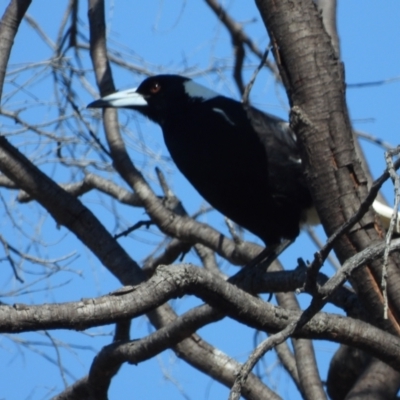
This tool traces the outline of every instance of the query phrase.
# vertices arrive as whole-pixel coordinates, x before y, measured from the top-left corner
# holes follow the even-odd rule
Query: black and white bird
[[[178,168],[194,187],[213,207],[238,224],[262,239],[267,246],[278,245],[282,239],[294,240],[298,236],[301,223],[319,223],[303,174],[301,162],[295,137],[287,122],[251,107],[245,107],[239,102],[221,95],[185,77],[174,75],[158,75],[146,79],[137,88],[116,92],[87,105],[92,108],[102,108],[111,107],[137,110],[161,126],[165,142],[173,160]]]

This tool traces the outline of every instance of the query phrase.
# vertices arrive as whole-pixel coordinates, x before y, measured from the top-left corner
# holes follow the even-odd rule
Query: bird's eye
[[[150,87],[150,91],[153,95],[154,94],[158,93],[161,89],[161,85],[157,82],[156,82]]]

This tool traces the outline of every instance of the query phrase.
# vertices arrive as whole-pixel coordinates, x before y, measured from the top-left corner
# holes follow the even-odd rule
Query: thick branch
[[[58,224],[65,226],[79,238],[100,260],[113,274],[126,284],[138,283],[143,280],[143,275],[138,265],[133,261],[92,213],[77,199],[65,191],[35,166],[3,137],[0,137],[0,170],[20,188],[36,199],[53,217]]]
[[[20,23],[24,16],[32,0],[12,0],[6,10],[0,23],[0,98],[1,98],[6,71],[7,66],[13,43],[19,27]]]
[[[322,19],[315,4],[310,0],[289,1],[255,0],[274,45],[276,59],[292,106],[291,124],[298,136],[307,179],[314,201],[324,227],[329,236],[356,212],[367,195],[367,180],[354,148],[353,136],[346,103],[343,67],[324,28]],[[354,280],[361,300],[370,311],[376,323],[395,332],[400,332],[396,319],[400,308],[400,299],[398,291],[388,289],[394,317],[389,325],[381,318],[382,298],[378,288],[380,283],[380,262],[375,262],[366,269],[355,273]],[[369,211],[354,229],[338,241],[335,250],[341,262],[382,238],[382,230],[373,213]],[[398,268],[392,261],[388,270],[395,274]]]
[[[92,301],[87,304],[83,302],[78,303],[73,306],[73,312],[63,313],[61,307],[53,305],[42,306],[40,319],[53,314],[48,320],[52,328],[56,319],[61,317],[65,322],[73,317],[81,329],[86,326],[88,311],[92,316],[92,322],[101,316],[103,324],[107,319],[111,322],[121,318],[125,319],[139,315],[175,297],[179,297],[183,294],[191,293],[243,323],[268,332],[277,332],[296,321],[302,313],[298,311],[291,311],[276,307],[252,296],[210,273],[204,270],[185,265],[180,267],[176,266],[173,270],[167,267],[159,267],[154,276],[147,282],[137,287],[126,287],[107,298],[101,298],[96,308]],[[390,343],[399,341],[395,337],[361,322],[346,318],[318,313],[314,318],[300,329],[296,330],[296,337],[311,338],[323,338],[340,342],[365,349],[396,368],[400,368],[400,354],[398,348],[394,353]],[[2,320],[16,320],[18,314],[30,321],[35,320],[29,314],[38,310],[33,306],[18,306],[12,310],[8,307],[2,306],[0,310],[5,310],[7,315],[3,315]],[[359,260],[359,266],[368,258],[382,254],[383,246],[375,246],[374,252],[368,252],[363,260]],[[111,310],[120,310],[120,314],[112,315]],[[363,329],[355,326],[362,323]],[[374,344],[369,344],[373,337]],[[399,246],[400,239],[395,244]],[[383,355],[375,354],[380,351]],[[398,353],[399,360],[395,361]]]

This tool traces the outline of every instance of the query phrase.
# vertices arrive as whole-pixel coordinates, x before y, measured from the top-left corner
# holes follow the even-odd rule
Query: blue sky
[[[106,12],[110,45],[125,53],[126,60],[153,73],[186,73],[205,85],[230,97],[239,98],[239,94],[231,77],[232,51],[229,35],[203,1],[154,0],[138,2],[120,0],[108,3]],[[397,146],[399,137],[400,71],[399,39],[400,35],[400,3],[396,0],[382,2],[347,0],[339,3],[338,23],[343,61],[346,69],[347,100],[354,127]],[[79,256],[70,260],[67,271],[33,285],[34,292],[11,297],[6,294],[21,287],[7,266],[0,283],[3,301],[39,304],[44,302],[69,301],[105,294],[121,286],[77,240],[55,224],[37,205],[28,204],[18,208],[17,221],[28,230],[40,229],[48,245],[40,251],[50,257],[75,252]],[[154,359],[136,366],[125,365],[112,384],[109,399],[170,399],[189,398],[194,400],[227,398],[227,389],[181,361],[172,352],[168,351]],[[46,399],[62,390],[63,382],[60,372],[53,363],[57,357],[48,337],[43,332],[0,338],[1,399]],[[120,112],[120,118],[129,131],[126,138],[132,158],[144,171],[149,178],[154,180],[154,166],[161,166],[174,190],[191,214],[205,203],[170,162],[159,128],[150,122],[129,112]],[[55,113],[51,106],[55,95],[46,70],[39,65],[34,76],[31,70],[10,76],[3,93],[2,108],[13,110],[25,105],[27,109],[24,114],[28,120],[40,122],[50,120]],[[62,331],[49,333],[57,340],[76,345],[62,348],[60,356],[68,371],[65,377],[68,384],[85,375],[96,352],[111,341],[113,325],[80,333]],[[246,360],[254,345],[255,333],[226,318],[221,322],[204,328],[199,332],[203,338],[241,362]],[[9,72],[19,69],[26,63],[41,62],[54,55],[24,21],[18,33],[11,56]],[[258,77],[250,100],[261,109],[286,119],[288,114],[286,94],[269,73],[264,70]],[[268,45],[268,38],[254,3],[241,0],[230,0],[222,3],[262,50]],[[67,2],[35,0],[28,11],[50,38],[54,39]],[[277,365],[275,353],[269,353],[259,367],[265,382],[285,399],[300,399],[287,374]],[[30,136],[19,135],[10,139],[16,144],[25,143],[22,149],[41,160],[40,167],[60,182],[65,182],[71,176],[47,159],[44,142],[26,142]],[[137,233],[120,241],[134,259],[140,262],[161,238],[154,229]],[[293,246],[280,258],[287,269],[294,268],[298,257],[310,260],[316,249],[303,233]],[[81,199],[111,231],[117,229],[111,216],[111,204],[104,205],[96,194],[89,194]],[[372,143],[362,142],[373,173],[376,178],[385,167],[382,149]],[[127,72],[113,65],[113,74],[116,86],[120,89],[136,86],[145,76],[132,72]],[[324,380],[335,345],[317,341],[316,349],[321,375]],[[26,248],[25,238],[13,230],[3,210],[2,230],[12,244]],[[139,338],[153,330],[144,316],[132,322],[131,338]],[[122,226],[127,226],[144,217],[142,211],[121,206]],[[77,84],[75,88],[84,115],[89,118],[92,112],[85,110],[85,105],[93,100],[94,93]],[[196,299],[186,297],[172,302],[178,314],[199,303]],[[223,218],[217,212],[205,214],[203,220],[226,232]],[[80,31],[88,38],[86,4],[82,2],[80,12]],[[96,91],[95,82],[87,52],[82,51],[83,64],[88,71],[88,82]],[[249,78],[258,62],[256,58],[250,55],[246,59],[245,78]],[[26,266],[24,277],[27,283],[35,280],[34,266]],[[351,85],[392,79],[390,83],[355,88]],[[16,194],[1,190],[5,204],[12,204]],[[10,121],[0,118],[3,133],[14,129]],[[393,192],[389,183],[385,188],[385,195],[392,202]],[[225,262],[222,267],[229,274],[236,271]],[[299,299],[304,307],[308,304],[309,298],[303,294]],[[2,13],[9,1],[0,0]],[[328,264],[323,270],[331,275],[333,270]],[[26,82],[27,88],[19,87],[15,83]],[[197,263],[197,259],[190,255],[187,260]],[[49,291],[45,289],[57,285],[62,287]],[[331,306],[326,311],[339,312]],[[73,59],[72,51],[65,54]],[[97,134],[103,135],[100,126]]]

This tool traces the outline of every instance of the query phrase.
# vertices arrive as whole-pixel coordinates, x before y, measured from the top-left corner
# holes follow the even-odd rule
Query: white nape
[[[184,88],[187,95],[193,98],[200,98],[204,101],[220,96],[218,93],[206,87],[196,83],[191,80],[187,80],[189,81],[184,82]]]

